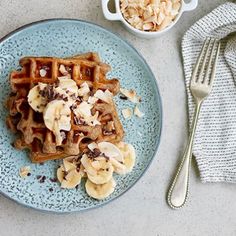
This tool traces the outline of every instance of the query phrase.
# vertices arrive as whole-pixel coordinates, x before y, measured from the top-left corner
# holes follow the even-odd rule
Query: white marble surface
[[[217,235],[236,236],[236,203],[235,198],[236,186],[231,184],[202,184],[199,179],[197,169],[194,162],[191,175],[190,197],[188,203],[183,209],[176,211],[171,210],[165,202],[167,187],[177,163],[183,150],[187,135],[186,99],[180,51],[180,44],[183,34],[194,22],[217,6],[226,1],[222,0],[201,0],[197,9],[189,13],[185,13],[174,29],[159,39],[149,40],[140,39],[131,35],[117,22],[108,22],[103,17],[99,0],[0,0],[0,37],[25,24],[42,19],[59,17],[83,19],[100,24],[108,29],[115,31],[132,43],[148,62],[157,78],[163,102],[164,117],[163,134],[158,153],[150,168],[139,182],[123,196],[111,203],[101,208],[81,213],[62,215],[48,214],[25,208],[0,195],[0,236],[25,236],[58,235],[111,236],[115,235],[144,236],[167,236],[178,235],[185,236],[202,235],[213,236]]]

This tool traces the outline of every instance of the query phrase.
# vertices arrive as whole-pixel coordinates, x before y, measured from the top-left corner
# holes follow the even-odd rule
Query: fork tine
[[[203,78],[203,76],[206,64],[208,57],[209,51],[211,47],[212,43],[212,39],[210,39],[207,47],[206,52],[204,56],[200,71],[199,73],[198,80],[202,82],[203,84],[206,79],[206,77]],[[213,46],[212,49],[213,51]]]
[[[210,56],[208,64],[205,75],[204,84],[206,84],[210,81],[208,80],[211,67],[214,54],[216,45],[217,44],[217,40],[215,38],[214,43],[212,47]]]
[[[199,67],[201,61],[203,56],[204,56],[204,53],[206,45],[208,41],[208,39],[206,39],[201,49],[201,51],[199,55],[195,66],[192,74],[192,82],[195,82],[196,81],[196,77]]]
[[[217,51],[215,56],[215,60],[213,65],[210,81],[209,83],[211,86],[215,77],[216,66],[220,50],[221,43],[219,42],[217,49]]]

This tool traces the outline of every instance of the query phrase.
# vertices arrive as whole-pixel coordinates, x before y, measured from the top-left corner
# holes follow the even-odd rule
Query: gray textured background
[[[148,62],[157,78],[163,102],[164,118],[162,139],[158,153],[151,166],[141,180],[123,196],[111,203],[101,208],[82,213],[78,213],[63,215],[48,214],[25,208],[5,198],[0,195],[0,236],[57,235],[111,236],[115,235],[156,236],[179,235],[184,236],[213,235],[236,236],[236,204],[235,197],[236,189],[234,184],[201,184],[195,164],[193,164],[191,178],[190,197],[186,207],[178,211],[173,211],[167,206],[165,198],[168,184],[182,152],[187,136],[187,126],[186,99],[180,51],[180,43],[183,34],[193,23],[217,6],[226,1],[220,0],[200,0],[198,8],[194,12],[185,13],[175,27],[161,38],[150,40],[139,39],[130,34],[117,22],[108,22],[103,17],[99,0],[0,0],[0,37],[27,23],[43,19],[59,17],[84,19],[101,25],[118,33],[132,43]]]

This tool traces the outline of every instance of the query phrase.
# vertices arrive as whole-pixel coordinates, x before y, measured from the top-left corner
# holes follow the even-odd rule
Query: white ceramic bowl
[[[153,32],[143,31],[137,29],[130,25],[124,18],[121,12],[120,7],[120,0],[114,0],[115,2],[116,13],[111,13],[108,8],[108,2],[111,0],[102,0],[102,7],[103,13],[106,19],[109,20],[113,21],[117,20],[122,22],[124,24],[128,31],[139,37],[143,38],[147,38],[147,39],[161,36],[162,35],[173,27],[177,22],[181,16],[183,12],[188,11],[194,10],[197,6],[198,4],[198,0],[191,0],[188,4],[187,2],[186,4],[184,0],[181,1],[181,7],[178,14],[173,22],[163,30]]]

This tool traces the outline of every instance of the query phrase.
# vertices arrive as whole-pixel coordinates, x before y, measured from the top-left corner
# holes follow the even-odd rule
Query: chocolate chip
[[[31,173],[27,173],[27,176],[31,176]]]
[[[93,151],[89,150],[86,154],[87,154],[88,158],[93,159],[101,155],[101,153],[99,149],[98,148],[94,148],[96,149],[93,149]]]
[[[77,104],[73,104],[71,107],[72,110],[77,108]]]
[[[37,175],[36,178],[39,179],[43,176],[40,175]]]
[[[101,152],[98,148],[94,148],[93,151],[94,155],[98,156],[102,153]]]
[[[49,191],[52,192],[53,190],[52,186],[50,189],[49,187]]]
[[[39,181],[39,183],[44,183],[46,179],[46,176],[42,176],[42,177]]]
[[[52,182],[57,182],[58,181],[57,178],[50,178],[49,180]]]
[[[77,117],[74,117],[74,121],[76,125],[84,125],[87,123],[81,119]]]
[[[112,131],[108,131],[104,130],[103,133],[103,135],[108,136],[113,134],[113,132]]]
[[[119,96],[120,99],[124,100],[128,100],[129,99],[125,96],[121,96],[123,95]]]
[[[76,100],[76,95],[74,93],[70,95],[71,98],[75,100]]]

